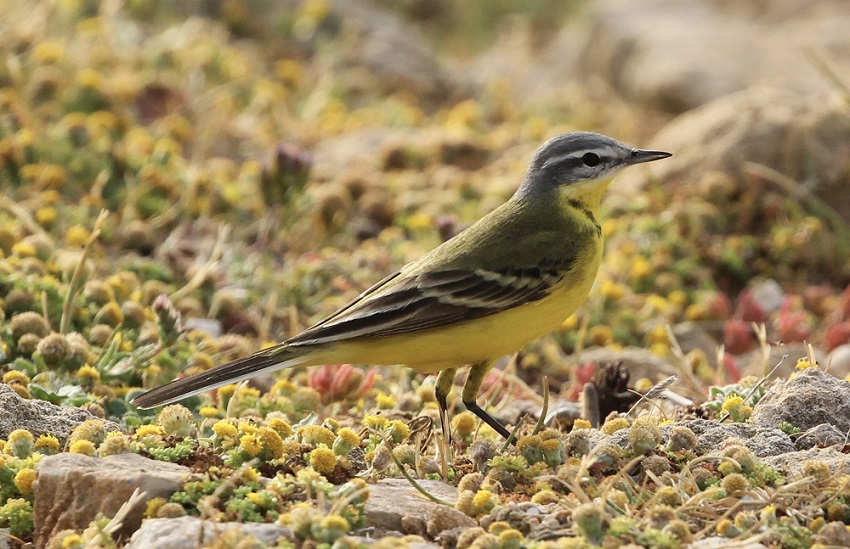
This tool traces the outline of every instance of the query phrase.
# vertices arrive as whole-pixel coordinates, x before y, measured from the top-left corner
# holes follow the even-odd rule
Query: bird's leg
[[[444,480],[447,480],[449,451],[451,447],[451,428],[448,415],[447,397],[452,388],[457,368],[449,368],[439,373],[435,384],[435,395],[438,405],[442,434],[440,445],[442,475]]]
[[[510,439],[515,445],[515,441],[511,437],[511,433],[502,425],[479,406],[476,400],[482,383],[485,376],[494,365],[495,361],[491,360],[487,360],[474,363],[471,366],[470,371],[462,392],[462,400],[467,409],[486,423],[506,439]]]

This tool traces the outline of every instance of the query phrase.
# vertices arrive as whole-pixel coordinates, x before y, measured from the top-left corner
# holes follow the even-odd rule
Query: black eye
[[[582,156],[582,161],[584,165],[590,167],[594,167],[600,164],[601,160],[597,154],[588,152]]]

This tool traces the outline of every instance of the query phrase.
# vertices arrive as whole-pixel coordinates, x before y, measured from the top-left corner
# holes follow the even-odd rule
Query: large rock
[[[135,454],[124,454],[98,458],[67,452],[41,459],[37,467],[37,480],[34,485],[36,538],[36,546],[43,547],[54,534],[65,529],[83,530],[99,513],[112,518],[138,487],[146,493],[145,500],[160,497],[166,498],[181,488],[183,479],[191,473],[188,468],[171,463],[151,460]],[[137,529],[141,523],[145,505],[138,505],[125,515],[119,535],[128,535]]]
[[[790,380],[778,382],[770,387],[754,408],[752,418],[753,425],[765,427],[777,427],[786,423],[804,431],[826,424],[834,425],[842,433],[850,432],[850,382],[836,378],[815,368],[807,368]]]
[[[406,479],[384,479],[379,482],[369,486],[370,495],[366,503],[367,523],[381,533],[394,532],[423,535],[428,531],[428,523],[432,516],[442,505],[428,500],[416,491]],[[439,481],[429,480],[419,480],[418,482],[426,491],[451,504],[457,499],[457,488]],[[436,528],[432,523],[431,530]]]
[[[828,63],[837,64],[850,57],[850,13],[844,0],[765,0],[757,2],[683,2],[679,0],[603,0],[590,4],[590,34],[580,64],[580,74],[601,76],[624,95],[645,104],[676,113],[689,110],[731,93],[758,85],[767,85],[809,95],[818,95],[831,90],[831,83],[810,56],[813,51]],[[575,26],[568,26],[564,32],[576,33]]]
[[[216,523],[196,517],[185,516],[176,518],[147,519],[133,535],[126,547],[130,549],[180,549],[199,546],[216,546],[214,540],[228,540],[235,546],[252,547],[247,542],[251,540],[273,546],[282,537],[292,541],[293,537],[288,528],[277,524],[227,522],[229,523]],[[225,542],[223,546],[231,546]]]
[[[652,140],[653,145],[675,153],[670,159],[647,168],[662,183],[676,185],[686,181],[698,185],[700,178],[724,174],[740,185],[746,185],[754,177],[770,179],[776,191],[795,199],[804,200],[809,193],[815,194],[846,218],[850,220],[850,200],[835,200],[845,192],[850,179],[846,158],[850,157],[850,108],[843,102],[811,97],[785,90],[772,88],[752,88],[718,99],[678,117],[659,132]],[[644,173],[626,172],[618,180],[618,188],[627,195],[640,190],[646,178]],[[761,167],[781,174],[778,178]]]
[[[45,401],[34,399],[23,399],[12,389],[7,384],[0,384],[0,439],[6,439],[11,431],[18,429],[25,429],[32,433],[36,438],[42,435],[51,435],[59,439],[60,447],[64,446],[72,430],[81,423],[95,417],[86,411],[78,408],[58,406]],[[105,421],[105,430],[110,431],[117,431],[121,428],[113,422]]]

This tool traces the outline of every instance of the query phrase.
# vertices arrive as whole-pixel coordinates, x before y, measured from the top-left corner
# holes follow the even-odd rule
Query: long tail
[[[213,368],[209,370],[189,377],[176,380],[146,392],[132,400],[132,404],[144,409],[169,404],[190,396],[253,377],[257,375],[288,367],[299,365],[309,360],[309,348],[290,347],[285,344],[279,344],[250,355]]]

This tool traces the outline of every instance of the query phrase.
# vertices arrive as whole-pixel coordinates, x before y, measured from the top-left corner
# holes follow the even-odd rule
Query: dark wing
[[[365,292],[350,304],[321,322],[288,340],[285,344],[293,346],[318,344],[361,337],[376,337],[400,334],[476,319],[524,304],[542,299],[570,271],[572,260],[551,260],[541,262],[540,266],[525,268],[508,268],[497,270],[474,270],[450,269],[414,274],[401,278],[399,273],[388,277]]]

